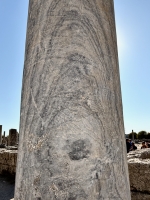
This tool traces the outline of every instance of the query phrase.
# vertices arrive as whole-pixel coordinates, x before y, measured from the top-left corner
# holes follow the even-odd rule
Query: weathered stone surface
[[[6,149],[9,150],[17,150],[19,148],[16,146],[7,146]]]
[[[131,199],[134,200],[150,200],[150,194],[146,194],[141,192],[133,192],[132,190],[131,195]]]
[[[10,129],[9,132],[9,136],[8,145],[11,146],[15,146],[18,142],[18,133],[16,129]]]
[[[22,94],[19,151],[16,184],[15,200],[29,200],[38,199],[46,200],[50,199],[69,200],[122,200],[130,200],[128,173],[126,158],[126,149],[125,145],[120,84],[117,51],[113,1],[111,0],[55,0],[30,0],[27,32],[26,51]]]
[[[17,150],[12,150],[0,149],[0,174],[4,173],[8,173],[14,175],[16,172],[17,156]]]
[[[2,143],[5,144],[6,144],[6,142],[5,131],[4,131]]]
[[[139,160],[142,161],[143,160],[144,161],[146,159],[150,159],[150,148],[147,148],[143,149],[134,151],[130,151],[127,155],[127,158],[128,162],[132,161],[136,161],[135,162]]]
[[[2,142],[2,125],[0,125],[0,145]]]
[[[139,194],[138,200],[142,195],[143,197],[142,199],[150,199],[150,188],[148,183],[150,182],[150,149],[148,148],[146,149],[144,149],[137,151],[130,152],[128,155],[128,166],[129,170],[130,186],[132,191],[136,191],[131,195],[134,197],[133,199],[137,199],[136,198]]]

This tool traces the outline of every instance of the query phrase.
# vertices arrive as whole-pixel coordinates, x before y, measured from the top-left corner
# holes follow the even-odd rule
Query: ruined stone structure
[[[4,132],[2,142],[3,144],[7,144],[6,143],[5,130]]]
[[[18,142],[18,133],[16,129],[10,129],[9,132],[8,145],[11,146],[15,146]]]
[[[0,133],[1,137],[1,141],[0,145],[1,143],[1,149],[2,147],[2,146],[7,144],[7,137],[5,137],[5,130],[2,136],[2,128],[0,128],[1,130],[1,135]]]
[[[132,200],[150,200],[150,189],[149,185],[150,179],[150,148],[146,148],[138,151],[133,151],[128,154],[128,161],[129,171],[130,183],[132,194]]]
[[[63,200],[130,200],[128,173],[124,135],[121,94],[116,39],[113,0],[35,0],[29,0],[29,7],[25,62],[23,80],[19,145],[19,150],[15,194],[15,200],[31,200],[35,199],[42,200],[56,199]]]
[[[2,125],[0,125],[0,145],[2,142]]]
[[[4,174],[8,175],[9,174],[14,175],[16,172],[17,155],[17,150],[12,150],[0,149],[0,174]]]
[[[130,152],[128,155],[128,156],[129,176],[131,189],[132,200],[149,200],[150,198],[150,190],[148,182],[150,181],[150,149],[141,149],[143,150],[138,150]],[[17,153],[16,149],[15,151],[3,149],[0,149],[0,174],[4,173],[15,174],[16,170],[16,165]]]

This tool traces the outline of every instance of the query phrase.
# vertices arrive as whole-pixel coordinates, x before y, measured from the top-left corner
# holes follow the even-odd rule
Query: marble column
[[[15,146],[18,142],[18,134],[16,129],[10,129],[9,132],[9,136],[8,145],[11,146]]]
[[[2,143],[5,144],[6,143],[5,132],[5,130],[3,134],[3,139]]]
[[[134,141],[134,131],[132,129],[132,141]]]
[[[0,125],[0,144],[2,144],[2,125]]]
[[[114,200],[130,200],[129,184],[123,121],[122,105],[117,50],[113,0],[29,0],[29,7],[26,46],[21,105],[21,110],[19,146],[15,193],[15,200],[50,200]]]

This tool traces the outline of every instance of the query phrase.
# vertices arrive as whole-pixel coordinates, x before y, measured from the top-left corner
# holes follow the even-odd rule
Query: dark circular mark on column
[[[84,158],[87,158],[90,152],[89,149],[90,147],[87,141],[83,140],[78,140],[74,142],[73,142],[71,146],[71,152],[69,152],[69,156],[71,160],[80,160]]]

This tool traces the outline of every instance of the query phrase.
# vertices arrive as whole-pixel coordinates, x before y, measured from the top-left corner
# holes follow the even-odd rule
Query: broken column
[[[9,132],[8,145],[11,146],[15,146],[18,142],[18,133],[16,129],[10,129]]]
[[[0,144],[2,144],[2,125],[0,125]]]
[[[56,199],[63,200],[104,200],[109,199],[126,200],[130,200],[130,193],[126,155],[126,148],[125,144],[120,83],[117,50],[113,0],[60,0],[62,1],[54,0],[30,0],[27,31],[25,63],[24,68],[21,107],[21,111],[19,145],[19,151],[16,181],[15,196],[15,200],[24,199],[52,200]]]
[[[2,143],[5,144],[6,143],[5,132],[4,130],[3,139]]]

